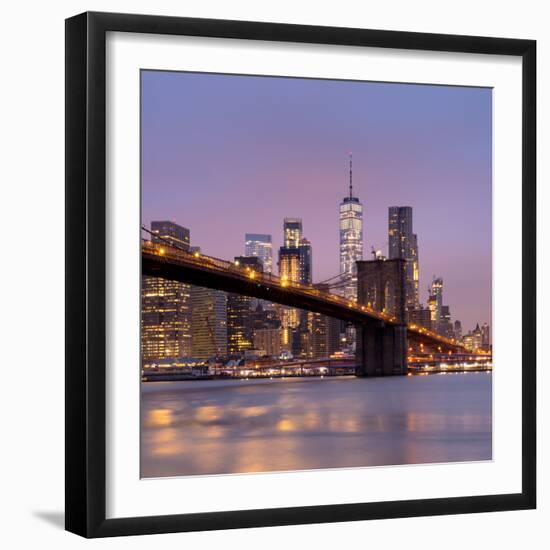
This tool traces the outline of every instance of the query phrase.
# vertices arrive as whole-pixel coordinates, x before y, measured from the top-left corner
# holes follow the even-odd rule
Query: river
[[[227,380],[142,383],[141,477],[157,477],[373,466],[386,465],[490,460],[492,452],[492,374],[487,372],[376,378],[337,377],[260,380]]]

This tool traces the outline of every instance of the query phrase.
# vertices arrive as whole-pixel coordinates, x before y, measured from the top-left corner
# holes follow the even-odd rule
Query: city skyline
[[[342,106],[344,123],[336,124],[331,110],[327,116],[338,135],[347,127],[350,137],[339,136],[354,153],[354,193],[364,205],[364,259],[370,259],[371,244],[387,255],[387,208],[395,204],[413,206],[420,258],[420,300],[426,302],[426,289],[433,275],[444,278],[446,302],[451,306],[452,316],[468,328],[478,322],[491,322],[490,297],[491,266],[490,91],[422,86],[206,75],[143,72],[143,182],[143,224],[156,219],[170,219],[190,229],[191,245],[199,245],[206,254],[229,259],[242,253],[245,233],[271,234],[274,252],[282,245],[283,218],[294,216],[302,219],[304,233],[312,244],[314,283],[339,272],[338,207],[348,190],[347,146],[324,152],[328,139],[319,141],[313,134],[296,149],[281,140],[281,121],[270,118],[265,137],[249,131],[263,143],[259,148],[237,129],[239,140],[220,141],[220,127],[226,128],[225,138],[236,131],[228,122],[238,113],[247,122],[242,127],[258,131],[257,123],[244,108],[256,91],[255,102],[248,109],[258,116],[258,106],[284,91],[279,116],[289,124],[299,105],[305,108],[301,118],[323,112],[319,104],[329,96],[354,96]],[[350,113],[362,114],[356,96],[373,96],[387,110],[392,103],[405,110],[398,100],[415,95],[411,105],[422,106],[424,114],[429,114],[428,97],[437,114],[424,122],[431,130],[437,121],[460,144],[460,152],[453,154],[447,178],[454,185],[434,185],[433,178],[445,167],[439,146],[431,150],[432,174],[428,181],[417,181],[419,169],[427,159],[425,153],[417,157],[414,186],[405,186],[402,178],[395,178],[395,188],[387,184],[385,173],[396,163],[381,165],[380,147],[363,127],[363,142],[358,140],[358,127]],[[387,140],[390,127],[409,122],[409,132],[416,120],[418,133],[408,154],[419,151],[419,143],[428,140],[428,130],[412,114],[400,120],[395,112],[388,122],[381,117],[368,127]],[[469,168],[472,172],[457,193],[454,171]],[[314,108],[305,99],[312,86],[317,90]],[[225,105],[207,113],[220,93]],[[478,121],[472,125],[479,134],[472,145],[471,117]],[[303,119],[291,127],[303,135]],[[312,160],[314,144],[318,146],[319,160]],[[195,185],[196,171],[201,171],[201,182]],[[449,209],[458,214],[449,224]],[[194,109],[191,117],[183,117],[191,105]],[[265,147],[268,136],[276,149]],[[296,141],[294,132],[288,132],[289,141]],[[176,154],[175,146],[187,145]],[[225,149],[235,152],[230,159]],[[213,77],[220,85],[211,86]],[[465,141],[457,140],[456,130]],[[397,165],[404,159],[396,156]],[[209,92],[199,97],[200,90]]]

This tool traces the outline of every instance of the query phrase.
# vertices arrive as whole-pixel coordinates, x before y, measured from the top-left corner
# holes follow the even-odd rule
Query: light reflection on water
[[[479,460],[491,459],[491,373],[469,373],[462,375],[361,379],[350,377],[335,378],[238,381],[234,380],[151,383],[142,384],[142,432],[141,451],[142,477],[255,472]]]

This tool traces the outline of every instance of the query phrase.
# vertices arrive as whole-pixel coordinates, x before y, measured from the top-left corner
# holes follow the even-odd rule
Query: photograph
[[[140,477],[147,478],[240,474],[487,461],[492,460],[492,282],[493,89],[486,87],[438,85],[140,69],[140,144],[141,222],[141,328]]]

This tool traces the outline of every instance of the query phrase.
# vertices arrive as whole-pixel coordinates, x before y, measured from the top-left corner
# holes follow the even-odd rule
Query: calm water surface
[[[365,379],[350,377],[337,378],[163,382],[142,384],[142,412],[141,471],[143,477],[151,477],[294,470],[459,461],[491,460],[492,397],[491,392],[492,377],[489,372]]]

